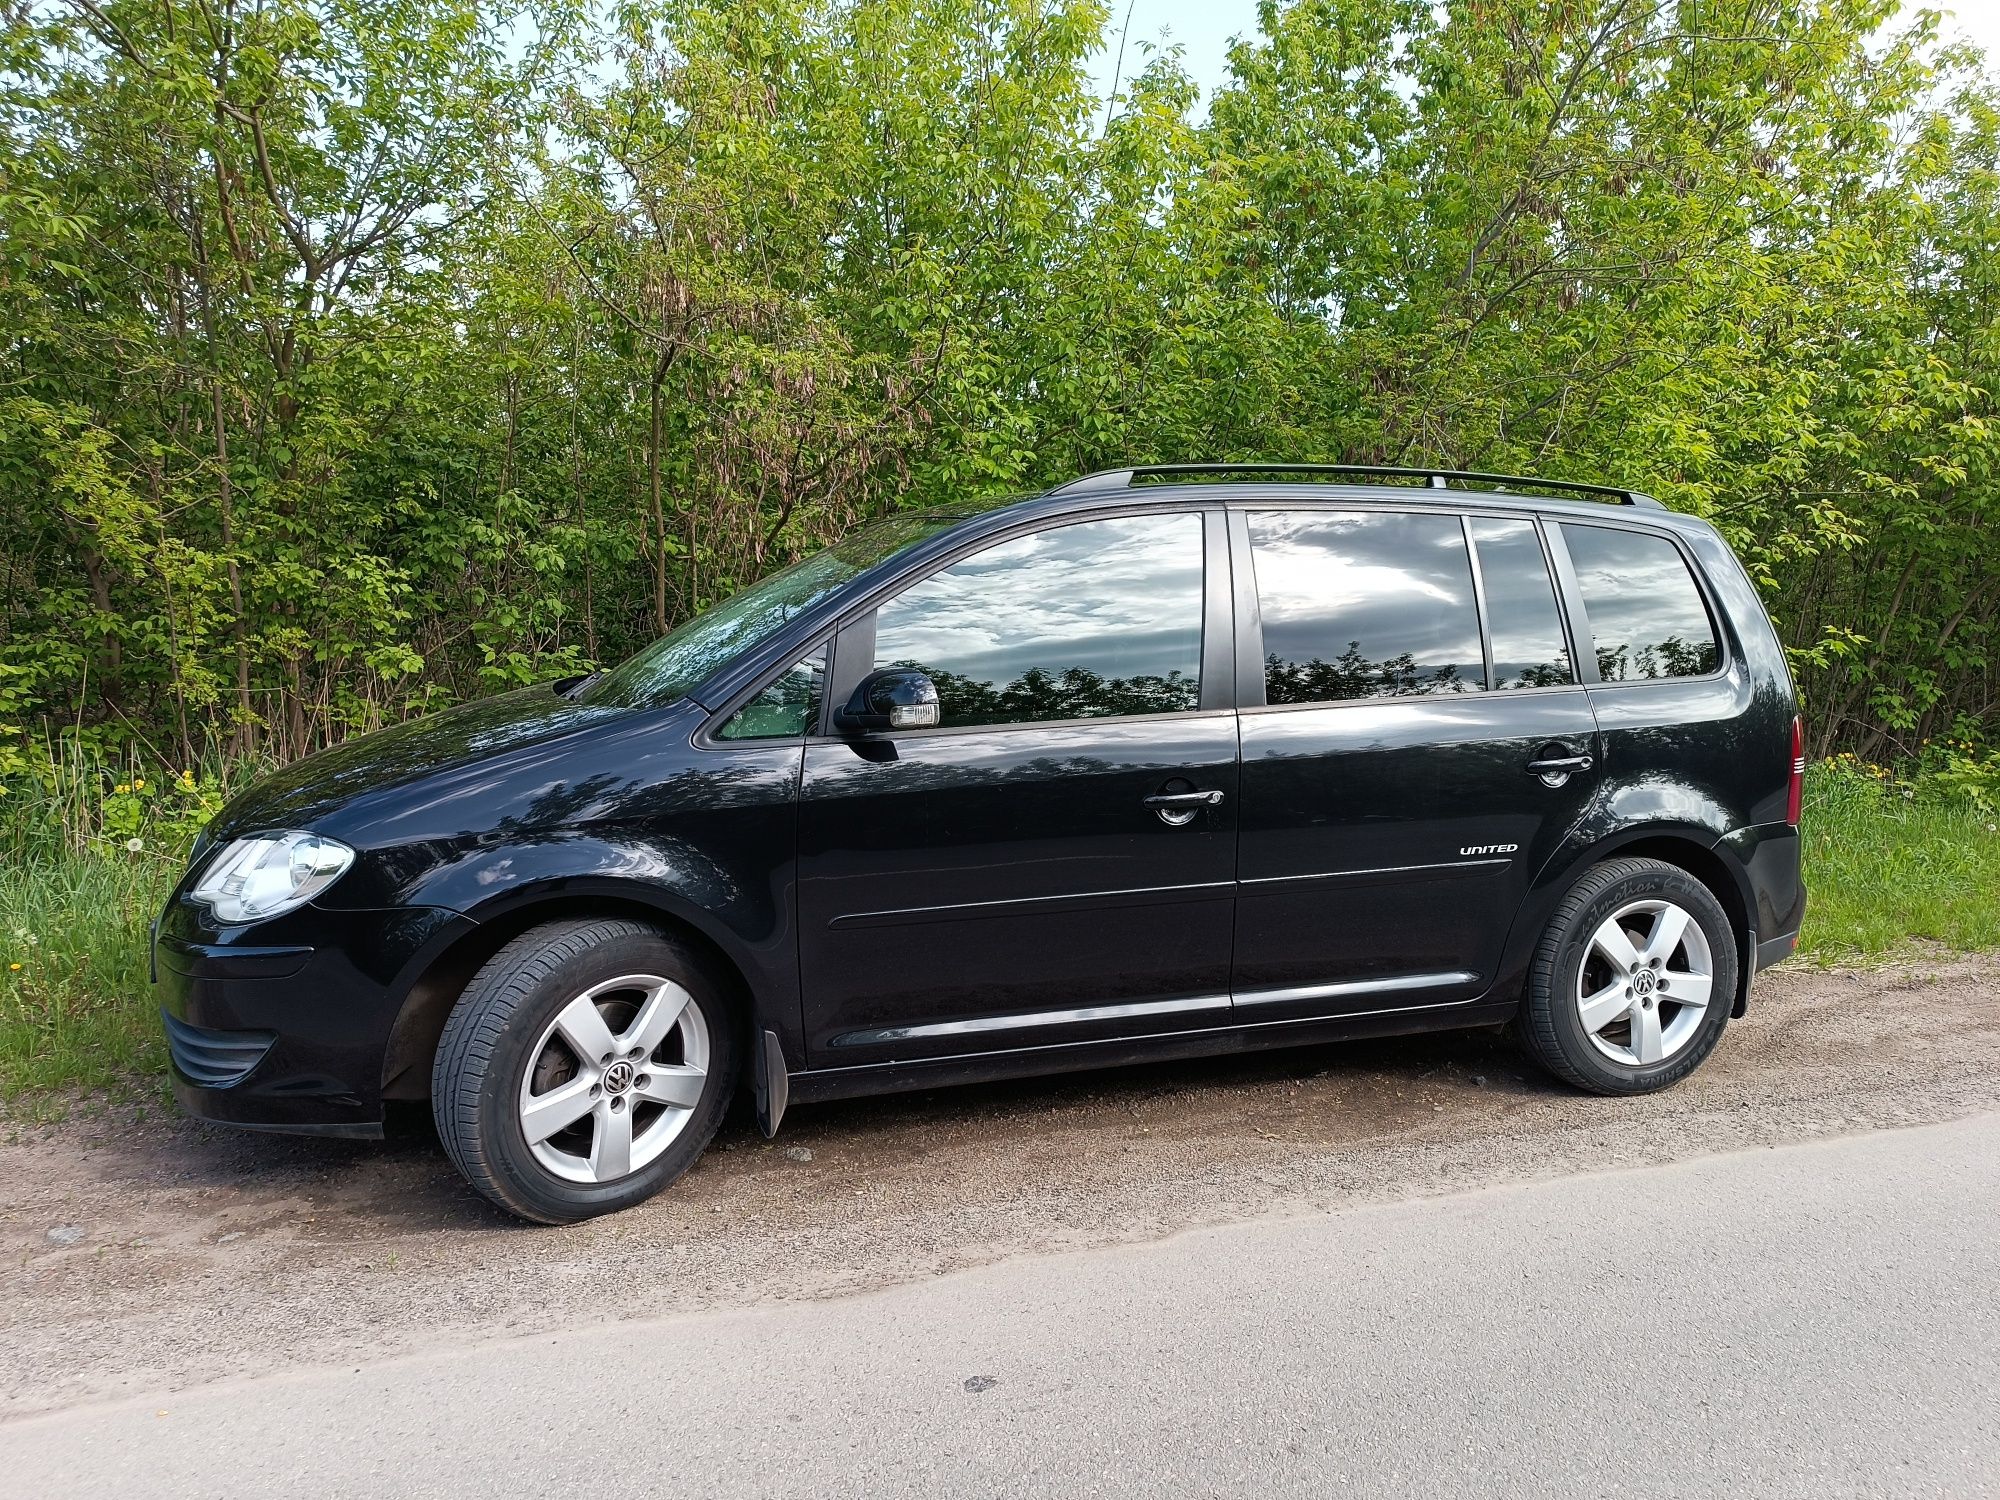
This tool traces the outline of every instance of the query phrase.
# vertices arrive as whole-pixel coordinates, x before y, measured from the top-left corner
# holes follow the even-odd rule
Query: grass
[[[1895,955],[1921,941],[1960,951],[2000,948],[2000,816],[1962,798],[1938,798],[1855,772],[1814,766],[1809,774],[1803,824],[1805,873],[1810,898],[1800,952],[1814,961],[1828,964]]]
[[[0,780],[0,1096],[13,1114],[41,1112],[41,1105],[97,1091],[127,1093],[137,1079],[156,1092],[164,1088],[166,1058],[148,972],[147,929],[176,879],[198,826],[220,806],[228,791],[221,761],[165,773],[69,747],[63,754],[43,754],[27,773]]]
[[[0,871],[0,953],[6,957],[0,976],[0,1098],[124,1088],[135,1077],[163,1078],[166,1058],[148,978],[147,927],[173,884],[174,870],[159,858],[73,854],[8,863]]]
[[[82,1093],[160,1088],[166,1061],[147,973],[146,929],[174,882],[191,824],[150,817],[132,850],[127,828],[77,838],[75,809],[29,794],[0,809],[0,1098],[15,1113],[43,1114]],[[1857,767],[1813,766],[1807,787],[1805,860],[1811,899],[1800,954],[1825,964],[1892,957],[1922,942],[1954,950],[2000,949],[2000,818],[1961,797],[1925,794]]]

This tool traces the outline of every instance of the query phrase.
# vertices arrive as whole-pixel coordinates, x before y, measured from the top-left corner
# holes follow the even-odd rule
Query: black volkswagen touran
[[[689,1168],[745,1082],[767,1135],[793,1102],[1363,1035],[1506,1024],[1557,1078],[1608,1095],[1660,1089],[1694,1070],[1745,1006],[1751,973],[1792,951],[1804,907],[1797,828],[1803,759],[1795,693],[1780,645],[1745,572],[1713,528],[1627,491],[1471,474],[1190,466],[1106,472],[1031,498],[893,515],[748,589],[607,673],[506,694],[366,736],[290,766],[238,799],[210,826],[156,928],[156,970],[179,1099],[197,1115],[253,1128],[377,1135],[387,1101],[429,1099],[447,1151],[482,1194],[530,1220],[570,1221],[640,1202]]]

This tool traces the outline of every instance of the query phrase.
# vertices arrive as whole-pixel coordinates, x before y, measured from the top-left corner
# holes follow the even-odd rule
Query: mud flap
[[[775,1138],[787,1106],[789,1074],[780,1041],[774,1032],[765,1030],[755,1054],[754,1085],[757,1121],[760,1129],[766,1139]]]
[[[1752,979],[1758,967],[1758,934],[1755,926],[1746,926],[1745,931],[1746,940],[1743,947],[1743,955],[1739,962],[1737,992],[1733,1000],[1731,1015],[1732,1019],[1740,1019],[1746,1015],[1748,1006]]]

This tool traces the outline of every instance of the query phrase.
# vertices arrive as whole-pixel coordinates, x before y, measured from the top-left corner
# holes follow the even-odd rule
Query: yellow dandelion
[[[127,794],[130,790],[129,786],[123,783],[115,785],[114,790],[115,794]]]
[[[14,962],[9,965],[10,972],[21,970],[22,964],[18,962]]]
[[[136,779],[134,783],[135,789],[143,790],[146,784],[143,779]]]

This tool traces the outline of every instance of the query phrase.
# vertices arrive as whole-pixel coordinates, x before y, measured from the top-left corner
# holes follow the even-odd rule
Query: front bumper
[[[476,923],[443,909],[341,910],[311,906],[266,923],[220,931],[205,925],[206,908],[175,898],[155,927],[153,969],[179,1104],[197,1118],[250,1128],[338,1135],[380,1135],[382,1064],[398,1012],[411,986],[436,954]]]

